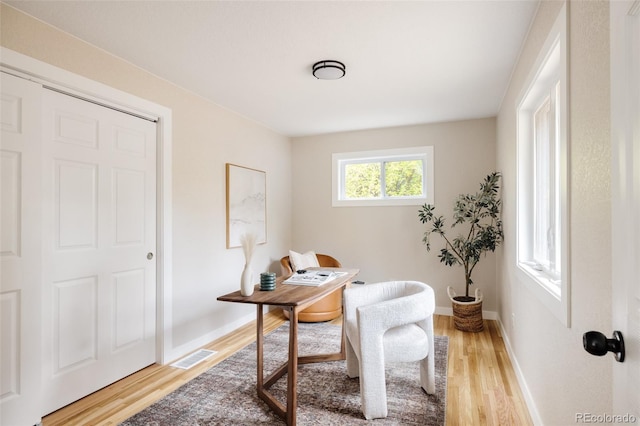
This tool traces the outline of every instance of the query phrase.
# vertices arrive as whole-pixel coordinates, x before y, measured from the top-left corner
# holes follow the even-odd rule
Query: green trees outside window
[[[423,160],[401,160],[397,161],[355,163],[345,164],[345,195],[347,199],[366,199],[386,197],[403,197],[420,196],[424,195]]]

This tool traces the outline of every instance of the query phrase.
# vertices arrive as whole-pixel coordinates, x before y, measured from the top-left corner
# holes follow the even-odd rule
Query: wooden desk
[[[237,291],[217,298],[216,300],[239,303],[257,304],[257,394],[275,413],[284,418],[288,425],[296,425],[297,393],[297,365],[301,364],[340,360],[345,359],[345,329],[342,327],[341,348],[340,353],[318,355],[298,356],[297,334],[299,312],[325,296],[336,291],[343,291],[344,287],[358,274],[359,269],[335,268],[317,268],[347,272],[347,274],[327,283],[317,287],[298,285],[290,285],[281,283],[288,277],[278,277],[275,291],[260,291],[257,284],[254,293],[250,296],[243,296]],[[288,360],[265,380],[263,368],[263,305],[279,306],[289,311],[290,329],[288,355]],[[270,387],[287,372],[287,396],[286,407],[269,392]]]

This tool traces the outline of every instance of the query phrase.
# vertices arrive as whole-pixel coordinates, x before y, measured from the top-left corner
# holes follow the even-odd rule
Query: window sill
[[[430,202],[426,197],[420,197],[418,198],[399,198],[375,199],[341,200],[334,199],[332,202],[332,207],[362,207],[395,206],[419,206]]]
[[[568,294],[568,286],[564,285],[561,281],[555,279],[543,271],[534,269],[530,264],[523,262],[518,262],[518,269],[522,280],[530,291],[535,294],[541,303],[548,308],[561,323],[567,327],[570,327],[568,303],[569,298]]]
[[[531,280],[535,281],[537,285],[541,286],[558,300],[561,300],[561,281],[545,271],[535,266],[535,264],[531,262],[520,262],[518,266],[524,271]]]

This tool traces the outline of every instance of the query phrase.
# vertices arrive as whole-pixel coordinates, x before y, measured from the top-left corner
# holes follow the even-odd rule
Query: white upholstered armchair
[[[387,405],[385,375],[385,362],[405,362],[420,361],[420,384],[427,393],[431,394],[435,393],[435,371],[433,347],[434,343],[433,328],[433,315],[435,307],[435,300],[432,288],[423,283],[415,281],[392,281],[352,287],[344,291],[344,317],[346,332],[346,350],[347,372],[349,377],[359,377],[362,408],[365,419],[383,418],[387,416]]]

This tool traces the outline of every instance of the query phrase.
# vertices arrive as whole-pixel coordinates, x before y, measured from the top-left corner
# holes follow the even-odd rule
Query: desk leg
[[[287,424],[290,426],[296,426],[297,395],[297,377],[298,355],[297,333],[298,329],[298,318],[299,310],[295,307],[290,310],[290,328],[289,345],[288,368],[287,404]]]
[[[263,390],[264,379],[263,364],[263,346],[264,342],[263,327],[263,305],[259,304],[257,306],[257,329],[256,333],[257,339],[256,341],[257,345],[257,387],[259,396]]]
[[[340,354],[339,359],[341,360],[345,360],[346,358],[346,333],[344,316],[344,306],[342,310],[343,312],[343,313],[341,325],[341,339]],[[345,287],[342,287],[340,291],[344,293],[344,291]],[[344,302],[344,295],[343,293],[342,295],[342,299]]]

